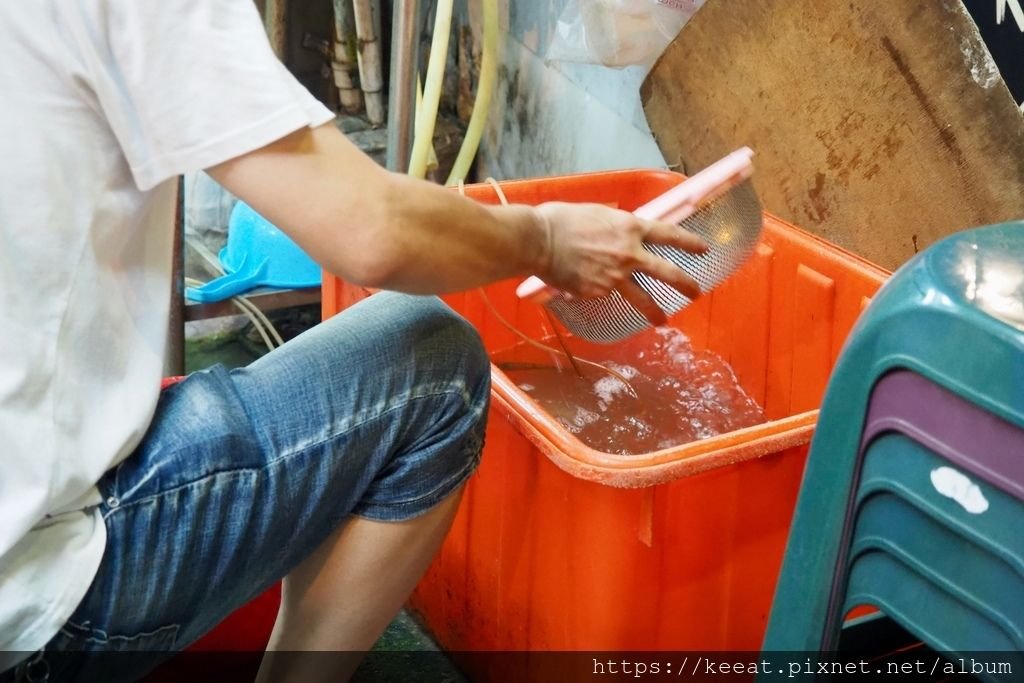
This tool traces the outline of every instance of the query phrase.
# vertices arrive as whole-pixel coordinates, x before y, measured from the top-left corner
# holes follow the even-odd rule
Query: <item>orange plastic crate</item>
[[[452,651],[495,650],[758,650],[762,639],[814,424],[829,373],[853,323],[887,275],[885,271],[766,213],[765,234],[753,258],[726,283],[670,320],[700,348],[708,348],[730,362],[742,386],[766,409],[768,423],[646,455],[622,456],[598,452],[580,443],[494,366],[492,403],[482,466],[470,483],[453,528],[441,552],[414,594],[412,605],[445,649]],[[607,203],[630,211],[683,180],[677,173],[644,170],[600,173],[501,183],[510,202],[532,204],[550,200]],[[476,326],[491,354],[513,347],[519,340],[492,315],[476,291],[444,297],[446,301]],[[544,318],[538,307],[514,297],[515,280],[488,287],[490,301],[519,328],[539,340]],[[324,316],[330,316],[369,294],[366,290],[325,275],[323,287]],[[490,185],[467,186],[467,195],[489,204],[498,201]],[[501,678],[501,672],[474,670],[476,678]]]

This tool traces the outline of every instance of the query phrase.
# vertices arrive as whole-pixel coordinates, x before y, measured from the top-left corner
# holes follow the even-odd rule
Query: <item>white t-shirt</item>
[[[0,131],[0,355],[0,671],[47,643],[75,609],[91,583],[105,547],[105,529],[95,505],[100,499],[94,482],[135,449],[150,422],[157,399],[167,332],[176,177],[257,149],[302,127],[322,125],[333,118],[284,68],[271,51],[253,0],[35,0],[0,3]]]

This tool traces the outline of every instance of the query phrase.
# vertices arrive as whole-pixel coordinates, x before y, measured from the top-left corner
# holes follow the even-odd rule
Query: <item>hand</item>
[[[654,301],[635,281],[634,273],[640,272],[664,282],[692,300],[701,294],[696,282],[675,265],[643,248],[644,242],[675,247],[694,253],[703,253],[708,247],[701,238],[673,224],[639,218],[628,212],[596,204],[576,204],[552,202],[536,206],[536,211],[545,225],[548,236],[547,271],[539,274],[548,284],[574,295],[585,297],[602,297],[616,290],[654,325],[665,324],[665,315]]]

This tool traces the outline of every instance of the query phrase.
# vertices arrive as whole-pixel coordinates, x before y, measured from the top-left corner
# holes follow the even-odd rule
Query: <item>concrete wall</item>
[[[665,167],[665,162],[651,135],[641,108],[639,88],[647,71],[641,67],[616,69],[593,65],[558,62],[545,63],[544,57],[565,0],[502,0],[500,11],[504,41],[498,84],[478,162],[481,177],[491,176],[503,179],[632,167]],[[472,24],[478,29],[479,21],[474,10]]]

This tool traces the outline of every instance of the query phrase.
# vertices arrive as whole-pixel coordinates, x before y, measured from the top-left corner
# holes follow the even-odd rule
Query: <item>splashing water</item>
[[[627,455],[652,452],[762,423],[766,419],[762,410],[743,390],[729,365],[712,352],[695,350],[687,337],[676,329],[657,328],[613,346],[587,345],[585,351],[573,350],[581,356],[615,370],[629,381],[628,387],[619,378],[584,365],[582,378],[570,368],[553,366],[550,359],[525,363],[530,354],[521,348],[495,356],[494,361],[518,386],[540,404],[568,430],[588,446],[604,452]]]

